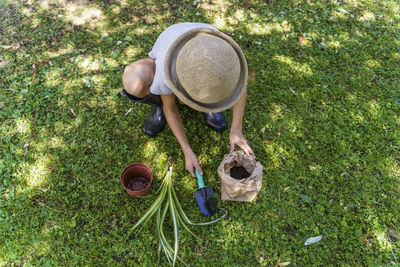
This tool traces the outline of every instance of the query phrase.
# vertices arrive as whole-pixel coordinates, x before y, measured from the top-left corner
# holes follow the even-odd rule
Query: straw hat
[[[187,105],[197,110],[204,112],[219,112],[227,109],[231,107],[240,99],[246,87],[248,70],[246,60],[242,51],[235,41],[228,36],[216,30],[208,28],[196,28],[186,32],[175,40],[167,52],[164,63],[164,74],[167,84],[178,98]]]

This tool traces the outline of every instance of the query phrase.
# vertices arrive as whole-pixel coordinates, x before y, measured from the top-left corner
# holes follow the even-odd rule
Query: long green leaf
[[[160,260],[160,253],[162,249],[170,265],[175,266],[177,260],[181,262],[186,266],[188,265],[178,256],[179,246],[179,228],[181,227],[187,231],[193,236],[199,240],[201,240],[201,238],[193,233],[186,224],[195,225],[208,225],[216,222],[228,215],[226,209],[224,215],[217,219],[209,222],[201,223],[194,223],[187,217],[180,204],[175,191],[172,180],[172,166],[169,170],[156,193],[160,192],[157,198],[146,212],[133,227],[131,231],[136,229],[140,225],[146,224],[156,212],[156,229],[159,240],[158,255],[158,263]],[[174,231],[174,249],[166,238],[163,229],[164,221],[169,208]]]
[[[202,240],[199,236],[193,233],[188,227],[181,217],[181,216],[178,211],[177,213],[177,217],[179,222],[179,225],[183,227],[183,229],[184,229],[189,233],[195,238],[199,240],[200,241]]]
[[[222,210],[226,212],[223,215],[216,219],[212,221],[207,222],[193,223],[193,225],[204,226],[213,224],[219,221],[225,217],[227,216],[228,212],[228,211],[222,208],[219,208],[219,210]]]
[[[171,266],[172,264],[172,258],[173,258],[172,256],[173,252],[172,248],[166,240],[163,241],[167,243],[166,244],[164,247],[163,246],[164,252],[168,261]],[[184,262],[182,258],[178,256],[177,257],[177,258],[180,262],[186,266],[188,266],[186,262]]]
[[[160,241],[164,250],[166,256],[170,264],[173,259],[172,254],[175,254],[174,251],[169,243],[166,239],[163,230],[163,223],[169,207],[170,209],[171,207],[170,203],[171,202],[167,201],[164,208],[160,218],[160,225],[159,223],[160,231]],[[170,171],[168,176],[166,176],[166,185],[168,188],[172,187],[172,168],[170,168]],[[176,258],[182,263],[186,266],[188,265],[180,258],[180,257],[176,255]]]
[[[157,235],[159,238],[158,255],[158,266],[160,262],[160,255],[162,247],[161,245],[160,236],[159,227],[161,219],[161,208],[158,208],[157,212],[156,221],[156,229]]]
[[[179,213],[180,214],[183,221],[189,224],[192,224],[190,220],[186,215],[183,210],[176,195],[174,187],[172,185],[172,194],[175,201],[176,207]]]
[[[168,249],[170,246],[164,235],[163,228],[163,223],[169,207],[169,202],[167,202],[164,207],[163,210],[158,227],[159,227],[159,232],[158,230],[159,235],[160,243],[162,246],[165,254],[170,264],[171,264],[170,259],[172,259],[172,256],[168,250]],[[171,249],[172,251],[172,248]]]
[[[164,178],[161,184],[155,193],[154,193],[150,195],[140,196],[138,196],[136,197],[142,199],[146,198],[150,198],[154,196],[159,193],[165,183],[165,179]]]
[[[164,200],[166,195],[167,187],[166,188],[164,184],[164,188],[161,191],[160,195],[159,196],[150,207],[146,212],[133,227],[131,230],[132,231],[136,229],[140,224],[145,223],[151,218],[160,206]]]
[[[163,229],[163,223],[167,212],[169,207],[169,203],[167,202],[164,207],[160,220],[159,226],[159,230],[160,236],[164,236]]]
[[[169,186],[168,197],[167,197],[169,201],[170,205],[170,211],[173,222],[174,230],[174,236],[175,240],[174,249],[174,253],[173,266],[175,266],[177,256],[179,248],[179,233],[178,222],[175,208],[173,203],[172,188],[172,182]]]
[[[135,230],[137,227],[143,223],[144,224],[146,224],[148,221],[154,214],[160,206],[160,205],[162,201],[158,201],[154,203],[148,210],[139,220],[132,228],[131,231]]]
[[[185,222],[182,218],[181,214],[178,209],[180,208],[180,204],[178,200],[177,199],[176,194],[174,194],[174,190],[173,185],[172,183],[173,201],[174,210],[176,210],[176,216],[178,220],[178,225],[180,226],[193,236],[195,238],[201,241],[202,239],[191,231],[188,227]]]
[[[169,203],[168,201],[165,205],[165,206],[161,215],[159,227],[160,227],[160,234],[159,239],[165,254],[169,263],[172,265],[173,256],[172,256],[174,252],[171,246],[167,240],[166,239],[163,230],[163,223],[167,212],[169,207]],[[188,265],[178,256],[177,255],[177,259],[186,266]]]
[[[212,224],[217,222],[225,217],[226,217],[227,213],[228,213],[225,209],[221,208],[218,208],[225,211],[225,214],[218,218],[212,221],[207,222],[203,222],[197,223],[191,221],[187,216],[183,210],[176,195],[173,185],[172,187],[172,193],[175,200],[176,205],[177,209],[181,216],[184,222],[185,222],[191,225],[195,225],[204,226]]]

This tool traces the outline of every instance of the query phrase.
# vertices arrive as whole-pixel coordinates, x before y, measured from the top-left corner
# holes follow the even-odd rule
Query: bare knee
[[[123,74],[122,79],[124,87],[128,94],[141,98],[145,96],[146,96],[146,92],[144,84],[144,82],[140,76],[137,69],[135,66],[131,66],[135,63],[128,65],[125,69]]]
[[[123,74],[122,78],[124,87],[127,92],[132,95],[137,97],[142,98],[150,94],[150,86],[152,82],[154,75],[154,70],[151,65],[149,67],[149,59],[142,59],[131,64],[126,67]]]

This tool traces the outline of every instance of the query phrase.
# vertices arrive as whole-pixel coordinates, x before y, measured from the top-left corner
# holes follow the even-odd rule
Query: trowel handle
[[[206,187],[204,181],[203,176],[198,172],[196,168],[195,169],[195,173],[198,185],[198,189],[204,188]]]

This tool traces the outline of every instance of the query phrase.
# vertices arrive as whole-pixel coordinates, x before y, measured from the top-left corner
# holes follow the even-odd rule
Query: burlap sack
[[[223,161],[221,163],[218,168],[218,174],[221,179],[221,199],[223,200],[240,201],[249,202],[253,201],[256,197],[261,188],[262,184],[262,165],[255,160],[254,156],[248,156],[242,151],[235,151],[231,153],[224,155]],[[247,172],[251,174],[248,178],[238,180],[231,177],[230,174],[230,169],[235,166],[241,166],[246,169]]]

